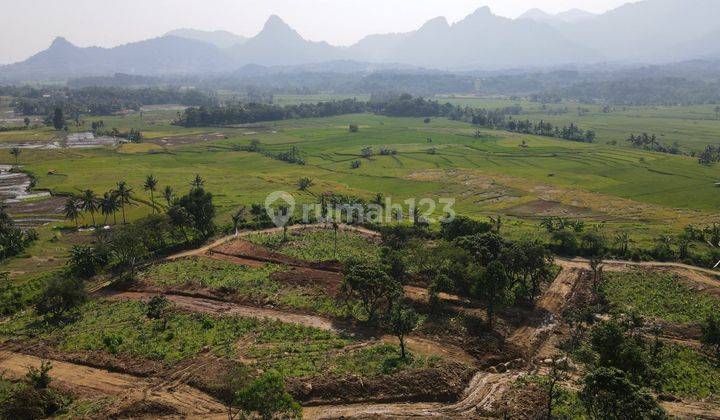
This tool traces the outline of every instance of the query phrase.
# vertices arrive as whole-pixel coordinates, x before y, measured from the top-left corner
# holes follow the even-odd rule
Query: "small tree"
[[[300,405],[294,401],[291,395],[286,391],[283,377],[278,373],[273,371],[264,374],[260,377],[249,384],[238,392],[235,401],[249,417],[255,412],[264,420],[270,420],[274,418],[301,418],[302,414],[302,409]]]
[[[344,274],[341,286],[341,290],[345,298],[345,302],[349,305],[350,299],[359,299],[367,315],[370,322],[375,321],[377,313],[384,303],[390,304],[396,297],[402,295],[402,288],[400,284],[392,279],[379,267],[375,264],[360,262],[352,260],[346,263]]]
[[[172,206],[175,196],[174,189],[169,185],[164,188],[163,193],[163,197],[166,201],[168,208]]]
[[[85,189],[79,199],[80,207],[91,215],[93,226],[96,226],[96,221],[94,215],[99,209],[100,201],[95,192],[89,189]]]
[[[196,174],[194,178],[191,182],[191,187],[194,189],[202,188],[204,185],[204,179],[198,174]]]
[[[12,149],[11,147],[10,154],[14,157],[15,161],[15,167],[18,167],[19,163],[19,156],[21,153],[21,149],[18,147],[13,147]]]
[[[51,376],[49,374],[53,367],[51,362],[45,360],[41,360],[40,366],[36,368],[37,367],[32,366],[28,367],[28,371],[26,374],[26,379],[27,383],[35,389],[40,390],[47,389],[52,380]]]
[[[76,277],[72,276],[58,276],[52,278],[48,283],[45,289],[35,304],[35,309],[38,314],[48,316],[55,319],[71,311],[86,301],[87,295],[83,281]]]
[[[96,274],[98,268],[103,262],[103,260],[92,246],[88,245],[74,245],[70,251],[70,256],[68,263],[73,273],[84,278],[89,278]]]
[[[356,124],[350,124],[349,127],[349,132],[351,133],[355,133],[359,132],[359,126]]]
[[[297,185],[298,183],[298,188],[302,191],[306,191],[313,184],[311,179],[306,177],[303,177],[298,180]]]
[[[580,399],[591,419],[610,419],[614,420],[627,419],[657,419],[666,418],[666,415],[650,392],[633,384],[623,371],[613,368],[599,368],[586,375],[583,381],[583,387],[580,393]]]
[[[156,208],[154,198],[154,194],[157,189],[158,180],[152,175],[147,175],[143,186],[144,190],[149,192],[151,200],[152,205],[153,215],[156,211]]]
[[[80,211],[79,209],[80,205],[77,198],[74,196],[70,196],[67,200],[64,206],[64,214],[66,219],[75,221],[76,228],[79,228],[78,220],[80,215]]]
[[[410,307],[402,304],[394,305],[390,318],[390,324],[394,335],[399,339],[401,354],[401,358],[405,360],[406,359],[405,336],[413,331],[417,327],[419,320],[418,314]]]
[[[705,322],[702,326],[702,338],[701,340],[704,345],[714,350],[717,361],[720,363],[720,318],[713,314],[709,314],[707,317]]]
[[[28,128],[31,122],[30,118],[26,117],[23,120],[25,127]]]
[[[566,367],[563,362],[567,360],[567,359],[557,355],[552,360],[551,368],[547,376],[547,381],[545,385],[547,394],[547,419],[552,419],[552,412],[554,404],[559,400],[562,394],[562,390],[559,386],[560,383],[568,379],[569,375],[567,374]]]
[[[164,296],[160,295],[155,295],[148,301],[147,306],[146,316],[150,319],[155,319],[155,320],[164,318],[165,315],[168,309],[171,305],[170,301]]]
[[[237,210],[231,217],[233,225],[234,234],[237,236],[239,227],[242,224],[246,221],[246,217],[247,209],[243,206],[237,209]]]
[[[52,121],[53,126],[56,130],[60,130],[65,128],[66,127],[64,115],[62,109],[58,107],[57,106],[54,110]]]
[[[473,272],[474,281],[471,287],[471,291],[474,296],[486,300],[487,325],[489,329],[492,329],[494,317],[495,307],[504,301],[507,289],[509,285],[509,278],[503,264],[496,260],[490,263],[484,272],[477,268]]]
[[[594,255],[590,257],[589,263],[592,273],[592,278],[593,288],[597,289],[602,280],[602,269],[603,259],[602,255]]]

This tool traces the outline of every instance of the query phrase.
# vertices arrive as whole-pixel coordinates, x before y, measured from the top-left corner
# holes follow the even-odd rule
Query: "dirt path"
[[[277,310],[241,305],[229,302],[196,297],[166,294],[164,296],[182,310],[220,315],[231,315],[259,319],[267,319],[282,322],[302,325],[326,331],[339,333],[343,331],[330,320],[322,317],[289,313]],[[160,293],[140,292],[120,292],[116,293],[105,293],[104,297],[121,300],[138,300],[147,299]]]
[[[196,389],[181,383],[167,383],[147,378],[143,378],[55,360],[51,360],[52,366],[50,373],[53,379],[53,384],[59,385],[81,394],[91,396],[104,395],[118,397],[118,401],[113,403],[114,406],[121,405],[129,405],[135,402],[150,402],[172,407],[182,416],[201,416],[224,412],[224,407],[222,403]],[[24,378],[29,366],[38,366],[42,359],[32,356],[4,351],[0,351],[0,370],[9,377],[18,380]]]

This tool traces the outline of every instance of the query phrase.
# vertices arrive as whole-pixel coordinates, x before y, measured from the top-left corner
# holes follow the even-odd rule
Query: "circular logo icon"
[[[265,202],[265,209],[272,222],[278,227],[284,227],[290,220],[294,212],[295,204],[295,199],[290,193],[283,191],[275,191],[267,196]]]

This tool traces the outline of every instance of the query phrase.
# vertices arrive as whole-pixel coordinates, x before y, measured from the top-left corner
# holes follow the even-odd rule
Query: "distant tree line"
[[[663,144],[659,142],[655,134],[650,135],[647,133],[642,133],[638,135],[631,134],[627,141],[629,143],[634,147],[663,153],[676,154],[680,154],[679,144],[676,142],[671,145]]]
[[[304,104],[281,106],[262,103],[243,103],[224,106],[210,106],[192,107],[185,110],[174,123],[185,127],[195,127],[252,123],[300,118],[307,118],[324,117],[365,112],[368,104],[352,99],[347,99],[340,101],[321,102],[314,104]]]
[[[162,88],[142,88],[138,89],[109,87],[86,87],[78,89],[51,87],[36,87],[23,86],[19,87],[0,87],[0,95],[7,95],[13,97],[11,105],[17,113],[24,115],[50,115],[57,108],[61,108],[66,115],[80,114],[93,115],[107,115],[127,110],[133,110],[138,111],[142,105],[167,104],[179,104],[191,106],[214,104],[216,100],[213,96],[196,89]]]
[[[576,100],[587,103],[600,102],[616,105],[635,106],[669,106],[707,104],[715,104],[720,103],[720,81],[691,80],[677,77],[666,77],[664,78],[628,78],[619,80],[601,81],[588,81],[579,83],[554,91],[544,93],[544,96],[552,95],[566,99]]]

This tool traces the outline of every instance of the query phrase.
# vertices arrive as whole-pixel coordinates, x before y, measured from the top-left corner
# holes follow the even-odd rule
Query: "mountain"
[[[343,50],[324,42],[314,42],[305,40],[300,34],[283,21],[280,17],[273,15],[268,20],[259,34],[242,44],[232,47],[228,51],[235,65],[254,64],[269,66],[276,65],[295,65],[334,60],[344,58]]]
[[[463,69],[476,68],[493,69],[523,66],[539,67],[560,65],[575,62],[587,62],[603,59],[600,55],[589,49],[568,39],[551,26],[530,20],[514,20],[494,15],[488,7],[483,7],[451,26],[444,18],[433,19],[414,32],[403,34],[392,34],[367,38],[349,49],[353,56],[365,60],[392,61],[419,66],[442,69]],[[374,46],[373,57],[362,56],[369,44]]]
[[[697,59],[720,59],[720,49],[717,42],[720,32],[720,0],[645,0],[627,4],[597,16],[577,9],[553,15],[534,8],[516,20],[494,15],[488,7],[483,7],[458,22],[451,23],[442,17],[433,19],[411,32],[370,35],[350,47],[337,47],[324,42],[309,41],[277,16],[271,16],[258,34],[246,39],[227,32],[212,32],[184,29],[171,32],[161,37],[110,48],[78,47],[58,37],[49,48],[20,63],[0,67],[0,80],[18,81],[45,80],[63,80],[70,77],[105,76],[120,73],[149,76],[218,73],[230,74],[248,64],[271,68],[312,68],[318,70],[346,72],[363,62],[357,69],[420,68],[440,70],[497,70],[560,67],[606,63],[619,66],[627,64],[656,64]]]
[[[148,40],[127,44],[112,48],[86,47],[77,47],[61,37],[56,38],[47,50],[41,52],[20,63],[0,67],[0,80],[61,80],[73,77],[107,75],[118,73],[149,75],[175,75],[217,71],[217,69],[229,65],[229,60],[219,48],[204,42],[171,36],[165,36]]]
[[[576,23],[595,18],[598,15],[578,9],[573,9],[553,15],[536,8],[529,10],[519,17],[518,20],[523,19],[551,24],[572,23]]]
[[[170,36],[201,41],[214,45],[219,48],[228,48],[236,45],[245,43],[248,38],[226,31],[219,30],[215,31],[206,31],[183,28],[171,31],[165,34],[165,36]]]
[[[656,56],[652,53],[661,52],[669,53],[669,49],[703,37],[720,29],[720,0],[646,0],[638,2],[626,4],[589,20],[556,26],[566,37],[599,52],[611,60],[635,62],[640,61],[663,61],[663,57]]]

